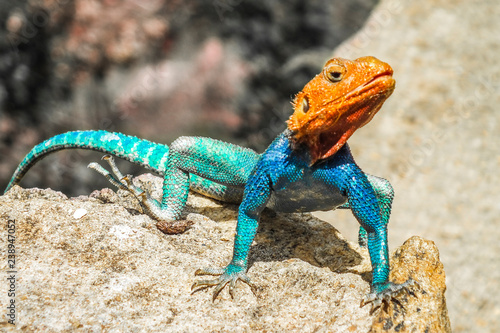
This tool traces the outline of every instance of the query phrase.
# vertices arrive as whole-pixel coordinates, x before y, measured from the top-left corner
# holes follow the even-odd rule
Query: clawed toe
[[[255,285],[251,282],[247,275],[243,272],[234,273],[230,274],[226,273],[227,269],[221,268],[204,268],[202,269],[198,269],[195,273],[196,276],[203,275],[219,275],[216,279],[208,280],[201,280],[194,282],[191,287],[192,293],[205,289],[209,287],[215,286],[212,297],[212,301],[216,301],[215,300],[223,289],[229,284],[229,288],[228,291],[231,297],[234,298],[234,292],[236,285],[237,281],[240,280],[250,286],[251,289],[254,295],[256,295],[256,289]]]
[[[204,275],[212,275],[214,276],[221,275],[225,273],[225,269],[223,268],[203,268],[195,271],[195,275],[197,276]]]
[[[106,161],[109,165],[113,174],[97,163],[93,162],[88,165],[88,167],[96,171],[105,177],[111,183],[115,186],[123,190],[128,191],[138,198],[140,201],[144,201],[143,196],[145,192],[133,185],[130,175],[123,176],[123,175],[118,168],[112,155],[104,155],[101,159]]]
[[[146,213],[149,212],[151,204],[150,205],[148,201],[150,200],[148,193],[144,191],[132,183],[132,176],[128,175],[124,176],[120,171],[116,165],[113,155],[105,155],[101,158],[108,163],[111,169],[111,173],[99,164],[94,162],[90,163],[87,167],[96,171],[102,175],[112,184],[118,188],[127,191],[135,196],[145,210]],[[177,233],[181,233],[189,228],[190,224],[183,227],[176,227],[170,231],[169,230],[163,231],[159,225],[159,229],[166,233],[170,234]]]
[[[193,293],[206,288],[217,285],[219,283],[219,279],[215,279],[211,280],[199,280],[194,282],[191,287],[191,290]]]
[[[126,186],[122,183],[116,178],[107,170],[100,165],[100,164],[93,162],[88,165],[88,168],[92,169],[96,171],[102,175],[111,183],[115,186],[121,189],[125,189],[126,191]]]
[[[389,304],[393,300],[397,302],[396,295],[403,290],[409,293],[408,287],[412,285],[418,284],[416,281],[410,278],[405,283],[397,284],[392,282],[388,282],[381,286],[376,286],[372,287],[372,291],[364,297],[364,298],[361,302],[361,307],[367,304],[371,303],[372,307],[371,312],[375,311],[379,307],[383,304],[381,303]]]
[[[210,280],[199,280],[194,282],[191,287],[192,293],[205,289],[209,287],[217,285],[222,282],[221,281],[222,275],[224,273],[224,269],[220,268],[202,268],[204,269],[199,269],[195,271],[195,276],[206,275],[220,275],[218,278]]]
[[[221,280],[215,287],[212,298],[212,302],[214,302],[217,297],[223,289],[230,281],[231,280],[223,279],[218,279]],[[231,292],[230,294],[233,299],[233,295]]]
[[[212,301],[216,301],[215,300],[222,290],[229,282],[229,280],[227,280],[223,279],[221,275],[220,277],[210,280],[202,280],[196,281],[192,284],[191,288],[192,294],[201,290],[214,286],[216,287],[213,292]],[[199,270],[194,274],[197,275],[201,275],[196,273],[201,270]],[[231,297],[234,297],[233,296],[230,290]]]
[[[116,165],[113,156],[109,155],[105,155],[102,159],[108,163],[112,171],[110,172],[97,163],[91,163],[87,166],[96,171],[108,179],[109,182],[120,189],[125,190],[135,196],[143,208],[143,212],[159,222],[158,222],[157,226],[159,230],[167,234],[178,234],[187,230],[193,223],[190,221],[177,221],[179,217],[176,210],[170,210],[166,208],[163,208],[161,204],[150,196],[147,192],[136,186],[132,182],[132,176],[130,175],[123,176]]]

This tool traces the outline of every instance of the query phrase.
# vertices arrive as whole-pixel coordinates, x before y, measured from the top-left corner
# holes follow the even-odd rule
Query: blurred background
[[[2,1],[0,5],[0,16],[3,23],[0,63],[0,154],[0,184],[5,185],[14,168],[34,144],[57,133],[80,129],[103,129],[123,132],[168,144],[180,135],[198,135],[216,137],[263,150],[283,128],[291,110],[291,99],[322,67],[334,48],[361,28],[377,1],[358,0],[349,2],[301,1],[277,2],[230,0],[211,1],[119,0],[25,0],[13,2]],[[56,188],[73,195],[88,193],[97,186],[92,180],[98,177],[85,169],[88,152],[74,152],[53,157],[27,176],[24,185]],[[89,160],[99,158],[100,154],[94,154]]]
[[[96,129],[118,131],[167,144],[180,135],[201,135],[226,140],[262,151],[285,126],[285,121],[291,113],[291,99],[321,68],[331,56],[354,58],[371,54],[392,65],[397,83],[395,92],[370,124],[357,132],[349,141],[358,164],[367,172],[389,179],[395,188],[396,196],[389,231],[391,248],[395,248],[414,234],[437,242],[447,274],[447,300],[453,332],[500,332],[500,204],[498,192],[500,181],[500,126],[497,108],[500,103],[500,4],[495,0],[428,0],[418,1],[382,0],[246,1],[240,0],[191,1],[157,0],[19,0],[0,2],[0,186],[4,188],[16,166],[34,145],[55,134],[71,130]],[[51,155],[34,167],[22,182],[23,187],[50,187],[70,195],[87,195],[95,189],[109,186],[105,179],[85,168],[89,162],[99,160],[102,154],[82,151],[69,151]],[[357,223],[349,211],[315,213],[334,225],[350,240],[356,241]],[[126,173],[138,174],[143,171],[123,162],[118,165]]]

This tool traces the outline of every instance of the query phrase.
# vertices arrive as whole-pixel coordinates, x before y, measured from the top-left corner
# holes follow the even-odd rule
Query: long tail
[[[49,154],[64,149],[86,149],[99,151],[119,157],[158,173],[163,174],[168,155],[168,146],[152,142],[127,135],[99,130],[100,131],[75,131],[57,135],[37,145],[30,151],[19,165],[13,175],[5,191],[6,192],[12,187],[20,182],[23,177],[34,164]]]

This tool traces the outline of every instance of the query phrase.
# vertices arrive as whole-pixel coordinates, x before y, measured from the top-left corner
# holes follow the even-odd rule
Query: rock
[[[243,283],[238,283],[233,301],[226,290],[212,303],[212,290],[206,289],[191,294],[190,287],[195,280],[194,271],[201,267],[226,265],[231,258],[238,206],[222,204],[197,195],[190,195],[185,217],[195,223],[185,234],[166,235],[158,231],[153,220],[142,214],[135,198],[122,191],[113,196],[108,188],[91,196],[67,199],[63,194],[51,190],[25,189],[16,186],[0,198],[0,218],[4,226],[10,221],[15,223],[17,328],[28,331],[37,330],[57,331],[78,329],[88,331],[167,331],[171,332],[214,331],[267,331],[338,332],[423,331],[428,327],[431,332],[450,332],[444,295],[444,271],[434,242],[412,237],[392,257],[393,268],[392,277],[400,282],[411,276],[419,283],[399,295],[398,300],[370,314],[370,306],[359,307],[362,297],[369,292],[370,266],[367,250],[345,240],[335,228],[309,214],[279,214],[265,210],[251,251],[249,275],[257,286],[256,296]],[[152,189],[153,196],[158,196],[161,180],[150,175],[133,179]],[[10,300],[2,291],[0,307],[4,309]],[[0,263],[0,270],[7,272],[7,262],[4,258]],[[77,219],[73,215],[79,210],[88,212]],[[12,327],[4,321],[3,328]]]
[[[390,280],[400,283],[406,281],[408,274],[418,283],[418,291],[412,294],[419,300],[410,300],[413,296],[406,296],[400,306],[390,307],[378,316],[370,332],[451,332],[444,292],[446,291],[444,267],[439,258],[439,252],[434,242],[425,240],[417,236],[413,236],[397,249],[392,258]]]

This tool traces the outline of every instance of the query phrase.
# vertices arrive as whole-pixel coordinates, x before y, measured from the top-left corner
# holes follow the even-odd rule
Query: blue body
[[[271,191],[267,205],[271,209],[282,212],[302,212],[322,210],[333,210],[347,201],[347,196],[345,190],[345,168],[354,162],[346,146],[338,153],[337,158],[327,160],[310,167],[310,160],[306,150],[292,150],[289,140],[289,135],[282,133],[274,141],[262,156],[256,166],[256,170],[266,170]],[[254,175],[259,173],[254,172],[249,183],[255,183],[266,182],[265,178],[253,180]]]

